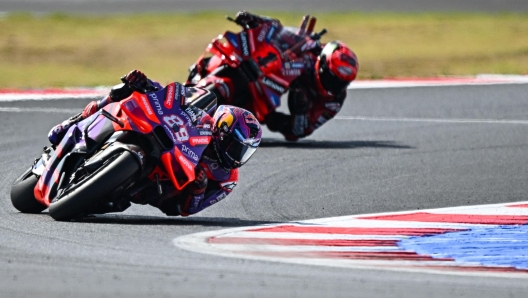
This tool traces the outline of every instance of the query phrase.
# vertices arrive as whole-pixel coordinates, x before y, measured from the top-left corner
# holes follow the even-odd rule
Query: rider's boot
[[[270,131],[274,132],[278,132],[282,134],[287,141],[298,141],[299,138],[293,134],[293,124],[292,126],[293,118],[291,115],[287,115],[280,112],[274,111],[266,116],[265,123]]]

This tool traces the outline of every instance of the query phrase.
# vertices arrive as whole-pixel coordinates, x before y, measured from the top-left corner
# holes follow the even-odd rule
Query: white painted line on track
[[[348,89],[372,89],[395,88],[424,87],[456,86],[487,85],[518,84],[528,84],[528,75],[489,75],[484,74],[471,77],[458,77],[422,78],[411,78],[375,80],[360,80],[352,82],[348,87]]]
[[[48,94],[44,95],[40,94],[11,94],[0,94],[0,102],[26,101],[31,100],[51,100],[74,99],[90,99],[97,98],[102,96],[102,94],[89,94],[85,95],[67,94]]]
[[[470,77],[450,77],[428,78],[392,78],[380,80],[356,80],[349,85],[347,89],[369,89],[392,88],[427,87],[452,86],[491,85],[512,84],[528,84],[528,75],[489,75],[483,74]],[[103,96],[109,92],[110,87],[102,87],[93,88],[76,88],[54,89],[30,90],[8,89],[0,89],[0,102],[35,100],[79,99],[93,98]]]
[[[48,108],[30,108],[10,107],[0,107],[0,112],[12,112],[19,113],[30,112],[51,113],[60,113],[71,114],[75,114],[80,112],[80,109],[70,109]]]
[[[368,121],[391,122],[422,122],[441,123],[464,124],[515,124],[526,125],[528,124],[528,120],[513,120],[491,119],[450,119],[428,118],[401,118],[379,117],[353,116],[337,116],[333,119],[340,120],[349,120]]]

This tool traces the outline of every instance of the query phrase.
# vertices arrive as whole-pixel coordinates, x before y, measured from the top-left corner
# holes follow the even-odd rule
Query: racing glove
[[[247,11],[239,11],[236,16],[235,20],[235,24],[236,23],[243,27],[247,29],[251,29],[257,27],[260,23],[261,19],[259,16],[252,14]]]
[[[147,76],[142,72],[138,70],[133,70],[128,73],[128,74],[124,76],[122,80],[129,84],[130,85],[140,88],[144,88],[147,86],[148,82]]]

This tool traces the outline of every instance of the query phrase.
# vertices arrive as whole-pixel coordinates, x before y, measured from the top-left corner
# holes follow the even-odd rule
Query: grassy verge
[[[60,14],[39,16],[24,14],[11,14],[0,17],[0,88],[11,87],[46,87],[111,85],[118,82],[118,78],[129,70],[136,68],[145,71],[149,76],[163,83],[184,80],[187,74],[187,69],[201,54],[210,40],[226,30],[237,31],[237,26],[225,20],[223,12],[205,12],[188,14],[149,14],[102,16],[64,15]],[[339,39],[351,46],[357,54],[360,62],[360,78],[376,78],[400,76],[419,76],[468,75],[482,73],[528,74],[528,14],[409,13],[405,14],[387,13],[320,13],[316,29],[328,28],[329,33],[323,37],[323,41]],[[270,12],[264,14],[279,18],[285,26],[297,26],[303,14]]]

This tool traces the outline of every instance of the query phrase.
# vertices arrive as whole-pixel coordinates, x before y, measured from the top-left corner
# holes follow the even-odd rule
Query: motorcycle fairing
[[[177,83],[173,83],[158,91],[142,94],[136,92],[128,98],[118,103],[123,112],[120,120],[133,123],[129,125],[134,131],[136,122],[138,131],[143,133],[152,132],[159,140],[163,139],[165,144],[160,160],[163,168],[167,171],[167,175],[173,183],[176,189],[180,190],[195,179],[194,169],[209,142],[202,141],[196,142],[197,138],[204,138],[196,126],[211,117],[200,110],[192,109],[188,104],[195,98],[201,95],[201,90],[191,87],[185,87]],[[114,123],[114,128],[119,131],[124,129]],[[118,115],[115,109],[112,113]],[[131,119],[129,120],[123,117],[125,116]]]
[[[35,198],[44,205],[48,206],[56,193],[60,178],[64,168],[65,163],[73,159],[72,163],[80,159],[88,153],[86,140],[87,138],[94,142],[102,142],[113,133],[113,127],[110,121],[99,113],[97,113],[78,123],[71,126],[66,133],[62,140],[57,146],[54,153],[47,162],[44,171],[42,171],[38,181],[34,189]],[[34,172],[41,172],[36,168],[38,164],[34,165]]]
[[[259,121],[264,121],[265,116],[280,106],[280,98],[288,89],[292,81],[299,77],[304,72],[303,60],[298,57],[286,57],[284,51],[280,49],[280,45],[273,42],[271,38],[282,30],[272,21],[254,29],[247,29],[238,33],[227,31],[211,42],[205,51],[213,55],[208,63],[207,72],[211,73],[223,65],[241,69],[249,80],[248,88],[253,98],[251,109]],[[226,39],[223,44],[220,39]]]
[[[165,147],[160,163],[167,172],[166,174],[179,191],[194,179],[194,168],[197,164],[210,138],[196,140],[203,137],[200,133],[204,128],[198,129],[193,122],[192,116],[199,118],[201,123],[211,118],[208,114],[190,115],[181,108],[189,108],[180,104],[187,93],[190,97],[192,92],[181,92],[175,95],[174,103],[170,109],[162,106],[159,99],[166,99],[167,87],[159,91],[146,94],[135,92],[128,98],[118,103],[112,103],[103,108],[107,112],[114,117],[114,121],[110,119],[101,111],[71,126],[47,162],[43,171],[39,168],[42,164],[35,164],[33,171],[41,174],[34,190],[35,198],[44,205],[48,206],[57,193],[57,187],[61,182],[62,177],[70,175],[62,175],[71,168],[76,168],[86,157],[104,144],[115,132],[124,131],[134,131],[144,134],[158,134],[171,144]],[[141,159],[138,149],[130,149]],[[172,121],[177,124],[175,127],[167,125]],[[160,134],[158,127],[162,129],[164,134]],[[174,131],[177,126],[178,132]],[[185,134],[181,131],[185,130]]]

